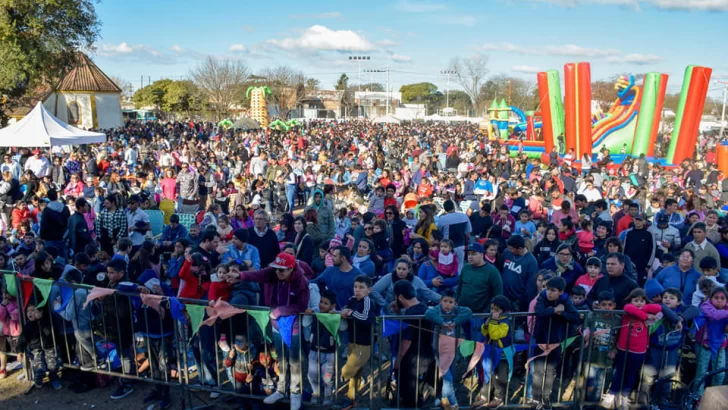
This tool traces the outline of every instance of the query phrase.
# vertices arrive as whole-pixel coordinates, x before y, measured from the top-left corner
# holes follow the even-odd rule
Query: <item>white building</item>
[[[61,120],[75,126],[86,129],[108,129],[123,126],[123,119],[120,101],[122,90],[83,53],[77,53],[78,59],[76,64],[53,89],[51,93],[44,98],[43,103],[48,110]]]

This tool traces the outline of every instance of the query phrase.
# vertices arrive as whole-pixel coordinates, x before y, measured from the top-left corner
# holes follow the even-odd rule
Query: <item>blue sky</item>
[[[372,57],[361,69],[391,69],[390,80],[395,90],[402,84],[430,81],[445,89],[446,80],[439,72],[447,68],[452,56],[466,57],[478,53],[488,55],[490,74],[507,73],[535,81],[537,70],[553,69],[563,70],[564,63],[586,61],[591,63],[593,79],[604,78],[619,73],[661,72],[670,74],[669,91],[679,91],[687,64],[705,65],[714,69],[713,79],[728,79],[727,38],[728,0],[538,0],[424,1],[408,0],[353,2],[331,1],[287,1],[175,0],[106,0],[96,6],[103,25],[94,59],[105,72],[128,80],[137,88],[143,75],[153,81],[162,78],[183,79],[201,59],[209,55],[224,58],[244,59],[253,72],[284,63],[322,81],[322,88],[331,89],[340,74],[345,71],[354,83],[358,82],[357,64],[349,61],[348,56],[364,55]],[[711,84],[710,94],[720,98],[722,89],[719,84]],[[385,74],[373,74],[374,81],[385,83]],[[370,74],[362,74],[362,82],[369,82]]]

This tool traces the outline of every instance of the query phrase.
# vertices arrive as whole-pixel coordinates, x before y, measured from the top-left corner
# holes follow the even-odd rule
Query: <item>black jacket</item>
[[[641,229],[632,229],[627,232],[624,243],[624,253],[631,258],[638,272],[643,272],[648,268],[654,259],[656,250],[654,235],[645,228]]]
[[[75,254],[84,252],[86,245],[92,242],[91,234],[90,234],[87,223],[82,214],[75,213],[68,219],[68,236],[69,248],[73,250]]]
[[[347,309],[352,309],[353,311],[348,324],[348,333],[350,343],[368,346],[372,345],[372,330],[374,326],[375,319],[379,311],[377,304],[370,296],[366,296],[361,301],[354,297],[350,298],[346,306]]]
[[[21,334],[18,341],[18,351],[23,352],[27,350],[41,350],[44,348],[48,349],[54,347],[52,332],[52,327],[50,321],[47,317],[48,312],[46,310],[40,320],[33,321],[29,321],[23,326]]]
[[[63,239],[65,233],[67,228],[70,215],[68,208],[62,203],[56,201],[50,203],[43,211],[41,214],[40,225],[40,238],[44,240],[58,241]]]
[[[599,279],[597,281],[587,296],[587,303],[591,306],[593,302],[598,300],[599,293],[606,291],[611,291],[615,298],[617,309],[622,309],[625,304],[625,300],[626,298],[632,290],[638,287],[637,283],[628,277],[623,274],[617,277],[606,275]]]
[[[579,313],[566,293],[562,294],[559,300],[553,302],[548,300],[547,295],[547,291],[543,291],[538,297],[535,309],[536,323],[534,334],[535,344],[549,344],[560,343],[566,340],[567,336],[567,327],[569,332],[581,323],[581,319]],[[558,315],[554,309],[560,304],[564,306],[565,310]]]

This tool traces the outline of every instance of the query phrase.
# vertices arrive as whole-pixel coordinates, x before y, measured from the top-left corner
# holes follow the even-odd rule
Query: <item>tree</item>
[[[155,81],[155,82],[136,91],[132,97],[132,101],[137,109],[145,107],[154,107],[155,110],[161,113],[164,109],[167,91],[167,89],[172,82],[170,79],[163,79]]]
[[[341,74],[335,85],[335,89],[339,91],[343,91],[347,90],[349,78],[346,74]]]
[[[109,78],[122,90],[122,94],[126,96],[131,97],[133,87],[132,86],[131,82],[119,76],[114,75],[110,75]]]
[[[402,93],[402,101],[405,103],[420,103],[429,99],[437,92],[437,86],[428,82],[424,82],[420,83],[408,84],[400,86],[399,92]]]
[[[495,99],[510,101],[510,105],[524,110],[537,110],[539,103],[539,97],[537,87],[535,83],[516,77],[509,76],[505,74],[499,74],[486,81],[480,89],[478,101],[487,106]]]
[[[455,81],[463,90],[470,99],[473,109],[478,113],[478,96],[482,84],[488,72],[487,66],[488,56],[481,54],[476,54],[466,59],[458,57],[454,57],[450,63],[449,69],[456,72],[453,77]]]
[[[221,60],[213,57],[208,57],[205,61],[201,63],[190,72],[190,77],[195,84],[207,98],[210,105],[217,114],[218,119],[222,118],[228,115],[232,106],[241,98],[238,94],[248,78],[249,74],[249,70],[246,64],[240,60],[225,59]]]
[[[29,90],[33,90],[41,86],[55,84],[74,63],[78,49],[93,49],[93,44],[99,37],[100,23],[97,17],[93,0],[58,1],[36,0],[3,0],[0,4],[0,55],[0,95],[5,97],[0,105],[0,123],[4,125],[7,120],[7,112],[26,102],[23,98]]]
[[[301,99],[305,97],[307,91],[305,77],[303,73],[288,66],[282,65],[276,67],[264,69],[259,75],[265,78],[264,83],[270,88],[271,92],[270,98],[267,101],[278,118],[285,119],[289,117],[291,111],[297,107]]]
[[[607,80],[599,80],[592,82],[592,100],[598,101],[600,109],[605,113],[610,109],[617,97],[617,92],[615,89],[615,82]]]
[[[189,80],[179,81],[173,81],[169,79],[161,79],[136,91],[132,98],[136,108],[153,107],[161,117],[171,113],[189,115],[193,112],[197,112],[203,110],[204,95],[196,85]]]
[[[319,89],[320,89],[320,81],[316,79],[312,78],[310,78],[306,80],[306,89],[311,91],[315,91]]]
[[[334,88],[338,91],[343,91],[340,103],[342,108],[344,108],[343,116],[349,115],[352,111],[352,109],[355,105],[354,96],[353,92],[349,86],[349,79],[346,74],[342,74],[337,81]]]
[[[361,89],[364,91],[379,92],[385,92],[386,88],[383,84],[379,83],[365,83],[361,85]]]

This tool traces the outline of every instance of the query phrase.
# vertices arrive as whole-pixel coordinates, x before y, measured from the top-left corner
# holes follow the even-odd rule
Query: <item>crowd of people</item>
[[[18,273],[18,283],[38,278],[57,281],[46,304],[34,294],[20,296],[6,278],[0,308],[0,379],[12,370],[7,354],[25,355],[34,375],[29,393],[48,382],[55,390],[63,387],[58,373],[63,364],[81,368],[69,386],[80,393],[99,384],[92,371],[118,369],[168,382],[188,371],[177,358],[187,355],[196,365],[196,383],[216,387],[221,362],[236,393],[264,396],[265,405],[289,398],[291,410],[298,410],[306,395],[330,405],[336,379],[349,383],[341,407],[352,408],[378,341],[377,316],[410,315],[400,333],[389,337],[393,398],[400,407],[418,407],[430,402],[449,410],[458,407],[457,389],[471,377],[476,407],[495,408],[514,401],[508,394],[522,385],[522,404],[544,409],[554,401],[573,400],[576,386],[584,386],[588,401],[625,409],[660,377],[676,371],[684,383],[725,367],[728,263],[728,182],[715,166],[716,136],[700,136],[695,158],[670,168],[642,156],[615,163],[607,150],[578,162],[571,153],[530,157],[486,137],[475,125],[437,123],[383,124],[355,121],[311,121],[286,133],[225,129],[201,122],[131,122],[107,133],[108,142],[92,146],[7,150],[0,166],[0,269]],[[270,309],[271,328],[261,329],[237,317],[195,330],[174,320],[176,298]],[[466,375],[453,364],[447,372],[438,371],[440,334],[484,343],[483,359]],[[169,385],[161,382],[144,401],[170,407]],[[313,313],[341,315],[341,335],[332,335]],[[116,289],[119,295],[85,303],[90,289],[79,285]],[[161,306],[153,309],[121,294],[163,295]],[[135,389],[129,378],[118,378],[111,399],[123,399]],[[164,213],[164,229],[154,236],[150,213]],[[292,340],[286,342],[281,322],[295,314]],[[708,386],[723,384],[723,373],[707,381]],[[690,373],[683,362],[692,356],[696,368]],[[557,398],[556,380],[569,388]],[[584,362],[573,359],[583,345]],[[258,403],[239,399],[241,409]],[[120,361],[103,352],[114,348]],[[655,403],[670,396],[658,393]]]

